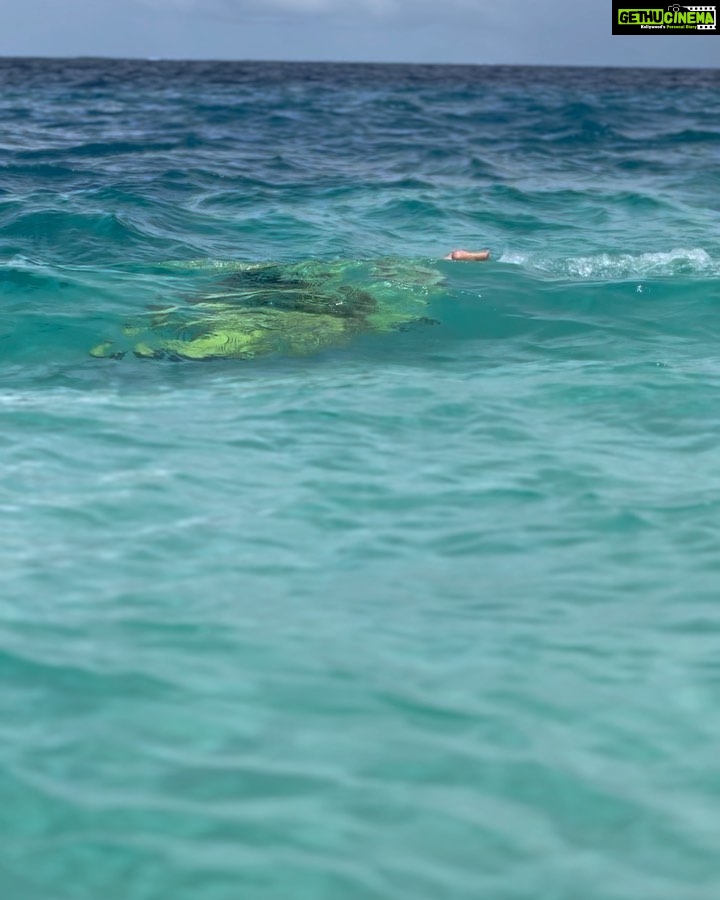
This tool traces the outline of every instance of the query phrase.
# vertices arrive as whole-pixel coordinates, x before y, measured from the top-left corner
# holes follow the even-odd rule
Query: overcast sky
[[[0,56],[108,56],[211,59],[333,60],[458,63],[717,67],[720,63],[720,36],[649,35],[636,37],[611,35],[611,0],[358,0],[1,0]]]

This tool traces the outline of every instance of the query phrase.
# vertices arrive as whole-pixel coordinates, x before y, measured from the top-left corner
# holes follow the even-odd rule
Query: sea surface
[[[720,896],[720,71],[636,70],[4,59],[0,69],[0,898],[10,900],[715,900]],[[373,266],[403,259],[439,274],[422,321],[303,354],[189,361],[178,356],[93,358],[88,351],[155,307],[185,307],[222,284],[223,263],[309,261]],[[487,264],[447,262],[440,258],[456,247],[493,251]],[[420,292],[389,277],[384,290]]]

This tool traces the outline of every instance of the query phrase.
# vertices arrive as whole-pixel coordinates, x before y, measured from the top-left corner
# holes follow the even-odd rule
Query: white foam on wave
[[[714,259],[702,248],[675,248],[669,251],[634,254],[617,254],[605,253],[589,256],[567,257],[553,257],[537,254],[506,251],[500,256],[500,262],[524,267],[556,276],[589,279],[616,279],[655,276],[667,276],[692,274],[711,275],[720,275],[720,261]]]
[[[29,258],[19,254],[17,254],[4,261],[0,261],[0,268],[4,268],[18,270],[33,270],[37,268],[38,264]]]

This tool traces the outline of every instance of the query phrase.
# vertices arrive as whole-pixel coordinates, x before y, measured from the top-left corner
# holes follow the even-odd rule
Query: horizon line
[[[0,61],[33,60],[115,61],[165,63],[248,63],[292,65],[404,66],[432,67],[515,68],[613,69],[631,69],[706,71],[720,70],[720,66],[704,65],[693,66],[619,65],[614,63],[600,64],[566,63],[438,62],[411,62],[403,61],[304,59],[287,60],[266,58],[208,58],[200,57],[194,58],[166,56],[141,56],[74,54],[35,55],[33,54],[9,55],[0,54]]]

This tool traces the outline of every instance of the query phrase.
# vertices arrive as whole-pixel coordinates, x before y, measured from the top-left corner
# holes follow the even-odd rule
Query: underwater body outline
[[[217,289],[186,297],[183,301],[141,314],[124,326],[121,341],[106,339],[90,350],[92,357],[121,359],[130,351],[137,357],[151,359],[168,358],[178,360],[249,359],[273,355],[308,356],[332,347],[343,347],[361,333],[384,334],[416,324],[439,324],[425,314],[433,297],[441,295],[446,279],[431,260],[384,259],[371,262],[358,260],[322,261],[311,260],[293,263],[261,262],[252,263],[207,259],[162,262],[161,267],[176,271],[218,273],[221,277]]]

